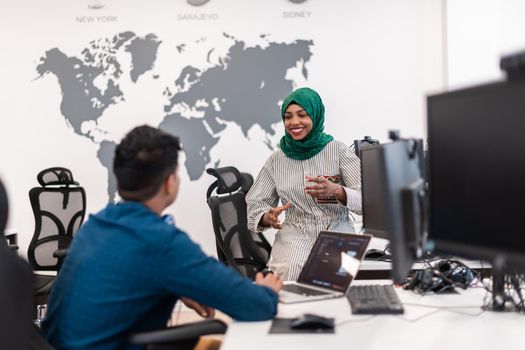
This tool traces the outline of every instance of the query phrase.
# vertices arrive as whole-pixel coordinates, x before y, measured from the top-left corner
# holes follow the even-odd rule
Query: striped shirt
[[[282,228],[276,234],[268,267],[273,271],[282,276],[284,280],[296,280],[320,231],[327,229],[346,232],[354,232],[354,227],[348,211],[361,214],[362,209],[360,186],[360,160],[347,145],[335,140],[328,143],[322,151],[310,159],[302,160],[289,159],[279,148],[270,156],[263,167],[246,197],[248,209],[248,227],[254,231],[262,231],[268,228],[259,226],[260,219],[270,208],[278,206],[280,200],[282,204],[289,202],[293,205],[286,212]],[[347,196],[347,203],[335,203],[321,204],[305,192],[304,188],[307,184],[305,176],[320,176],[338,176]]]

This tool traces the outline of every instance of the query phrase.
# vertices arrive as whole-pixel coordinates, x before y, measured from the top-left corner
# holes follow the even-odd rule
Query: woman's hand
[[[213,318],[215,315],[215,310],[212,308],[208,306],[199,303],[189,298],[183,297],[179,299],[189,308],[192,309],[196,312],[201,316],[205,318]]]
[[[284,211],[285,211],[291,207],[291,203],[289,202],[284,205],[279,207],[273,208],[272,208],[261,217],[260,224],[262,226],[270,226],[275,229],[281,229],[282,225],[279,219],[279,215]]]
[[[323,177],[314,177],[306,176],[306,181],[313,183],[313,185],[305,186],[305,192],[311,196],[315,198],[334,197],[338,200],[342,202],[346,202],[346,193],[342,186],[332,182],[327,179]]]

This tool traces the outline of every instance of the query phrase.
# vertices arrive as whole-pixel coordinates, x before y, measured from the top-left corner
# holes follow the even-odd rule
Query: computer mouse
[[[379,260],[385,258],[385,254],[386,255],[384,251],[380,249],[370,249],[365,252],[365,256],[364,259],[367,260]]]
[[[306,329],[312,330],[321,329],[334,329],[334,319],[312,314],[303,314],[303,315],[291,321],[290,326],[291,329],[305,330]]]

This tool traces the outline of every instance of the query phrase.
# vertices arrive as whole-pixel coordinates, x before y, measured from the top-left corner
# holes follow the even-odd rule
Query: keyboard
[[[295,284],[287,284],[283,285],[282,290],[302,295],[312,296],[328,294],[327,292],[321,291]]]
[[[400,314],[404,313],[404,308],[397,294],[394,289],[393,285],[372,285],[365,285],[351,286],[346,296],[351,306],[352,314]]]

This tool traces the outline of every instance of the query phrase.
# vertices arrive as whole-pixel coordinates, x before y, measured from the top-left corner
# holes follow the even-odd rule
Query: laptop
[[[371,235],[361,234],[354,234],[331,231],[321,231],[296,282],[285,282],[279,294],[280,303],[295,303],[341,297],[345,295],[357,273],[361,262],[364,257],[367,247],[371,239]]]

